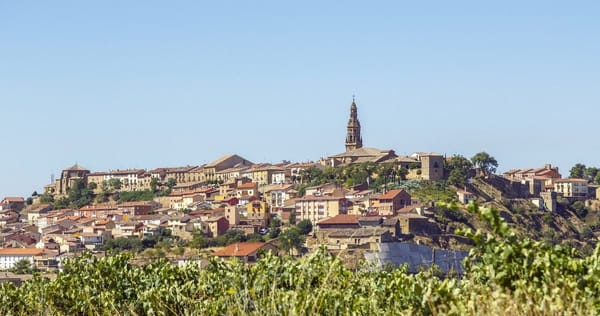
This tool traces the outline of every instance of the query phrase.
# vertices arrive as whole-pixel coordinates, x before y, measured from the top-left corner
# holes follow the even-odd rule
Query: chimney
[[[545,164],[544,167],[544,169],[549,170],[553,169],[552,168],[551,164]]]

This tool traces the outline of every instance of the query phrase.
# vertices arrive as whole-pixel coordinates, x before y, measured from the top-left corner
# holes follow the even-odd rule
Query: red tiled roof
[[[5,249],[0,249],[0,255],[29,255],[38,256],[42,254],[43,253],[43,249],[33,248],[3,248]]]
[[[353,224],[357,225],[359,224],[358,220],[360,216],[360,215],[341,214],[327,219],[325,219],[317,223],[317,225],[332,225]]]
[[[24,202],[24,198],[20,197],[5,197],[4,200],[10,203],[22,203]]]
[[[236,243],[228,246],[214,253],[215,256],[222,257],[244,257],[249,255],[255,252],[259,249],[263,247],[266,243],[258,242],[244,242],[242,243]]]
[[[252,182],[248,182],[250,183],[244,183],[237,186],[237,189],[252,189],[256,187],[256,183]]]
[[[376,197],[378,199],[392,199],[405,190],[402,189],[398,189],[394,190],[391,190],[384,194]]]

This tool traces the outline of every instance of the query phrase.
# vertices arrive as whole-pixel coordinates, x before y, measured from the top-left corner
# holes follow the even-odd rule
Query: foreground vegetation
[[[472,204],[471,209],[489,225],[491,233],[485,234],[479,231],[466,230],[461,233],[473,239],[475,246],[465,264],[466,273],[461,277],[441,277],[432,269],[416,274],[407,274],[405,268],[381,270],[365,265],[355,270],[346,269],[341,261],[321,250],[299,260],[267,254],[254,265],[248,266],[236,261],[212,260],[207,268],[200,269],[192,265],[179,268],[164,260],[159,260],[142,267],[132,265],[126,253],[99,259],[84,256],[66,263],[64,271],[53,282],[38,276],[19,287],[9,284],[0,284],[0,315],[273,315],[352,315],[503,314],[518,315],[575,314],[580,315],[597,314],[600,310],[600,247],[588,257],[581,257],[573,249],[515,237],[494,209],[478,208]]]

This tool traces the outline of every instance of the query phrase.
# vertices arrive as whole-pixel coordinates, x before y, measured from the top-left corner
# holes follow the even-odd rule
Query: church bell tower
[[[350,116],[347,127],[347,134],[345,143],[346,151],[347,152],[355,149],[362,148],[362,138],[360,133],[361,131],[360,123],[357,116],[357,108],[354,97],[353,95],[353,100],[351,106],[350,112]]]

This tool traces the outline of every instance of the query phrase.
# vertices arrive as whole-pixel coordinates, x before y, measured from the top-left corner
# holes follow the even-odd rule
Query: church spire
[[[353,94],[353,100],[351,106],[350,112],[350,116],[347,127],[347,133],[346,140],[345,144],[347,152],[355,149],[362,148],[362,138],[360,132],[360,123],[358,119],[357,111],[357,107],[355,101],[355,97]]]

